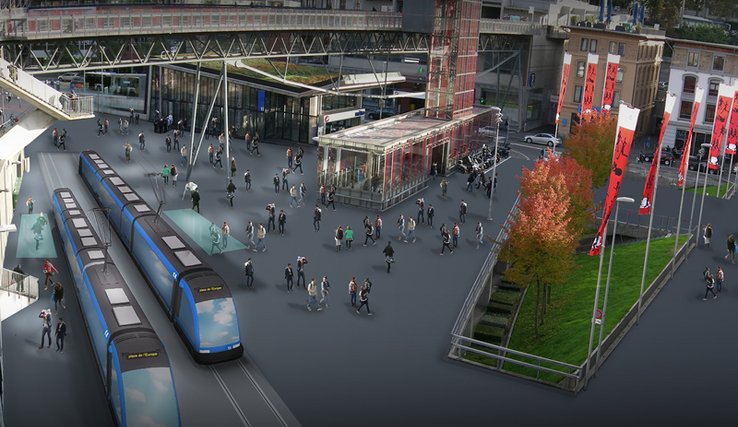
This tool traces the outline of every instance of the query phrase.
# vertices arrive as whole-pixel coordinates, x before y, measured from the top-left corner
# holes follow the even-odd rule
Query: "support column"
[[[226,184],[231,177],[230,160],[231,160],[230,156],[229,145],[230,135],[229,137],[230,130],[228,116],[229,118],[228,103],[228,86],[227,67],[227,63],[224,59],[223,64],[223,87],[224,95],[223,93],[224,101],[224,131],[226,150],[226,158],[228,163]]]
[[[191,123],[191,135],[190,150],[189,155],[187,161],[188,162],[187,166],[188,170],[194,165],[194,159],[193,159],[195,139],[195,128],[196,124],[199,101],[200,84],[201,70],[201,64],[202,63],[198,62],[196,75],[195,80],[196,89],[194,102]],[[202,133],[204,133],[207,127],[207,122],[205,122],[205,128]],[[189,172],[187,175],[189,176]]]

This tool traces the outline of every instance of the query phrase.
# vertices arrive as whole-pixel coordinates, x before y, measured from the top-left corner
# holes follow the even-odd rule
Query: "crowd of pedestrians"
[[[706,266],[702,273],[705,286],[705,292],[702,301],[706,300],[711,295],[713,299],[717,299],[724,288],[727,289],[725,285],[725,272],[722,265],[715,266],[714,274],[709,266]],[[733,264],[735,264],[736,246],[736,239],[734,234],[729,234],[726,239],[726,248],[727,252],[723,258]],[[709,223],[703,226],[702,231],[703,244],[706,249],[711,251],[711,242],[713,235],[712,225]]]

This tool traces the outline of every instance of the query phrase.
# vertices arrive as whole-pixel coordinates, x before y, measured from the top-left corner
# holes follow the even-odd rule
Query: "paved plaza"
[[[312,212],[317,199],[316,148],[305,146],[304,174],[289,174],[290,186],[304,181],[308,188],[308,204],[291,209],[288,192],[275,193],[271,178],[286,166],[285,145],[262,143],[260,157],[248,155],[243,140],[232,142],[238,166],[235,182],[238,188],[232,208],[225,197],[227,160],[222,169],[209,166],[206,147],[213,139],[205,141],[191,178],[201,188],[201,216],[219,226],[228,221],[233,238],[246,243],[245,222],[266,223],[265,204],[273,202],[287,213],[286,234],[268,233],[264,254],[244,249],[213,255],[191,238],[190,243],[229,283],[235,296],[245,350],[300,422],[305,426],[484,425],[506,422],[578,425],[594,422],[604,425],[642,424],[695,425],[734,425],[735,411],[730,403],[738,386],[738,352],[733,325],[738,324],[738,290],[732,290],[738,267],[726,267],[726,289],[717,301],[701,301],[701,270],[721,262],[725,235],[736,231],[736,201],[705,200],[705,217],[716,231],[712,250],[698,247],[602,368],[587,390],[575,398],[551,389],[447,360],[451,327],[490,246],[475,249],[474,226],[481,220],[490,239],[496,235],[515,198],[520,167],[533,164],[525,156],[535,159],[540,148],[515,147],[512,158],[499,166],[499,188],[494,200],[493,221],[486,221],[488,201],[481,191],[465,192],[465,176],[450,176],[449,200],[441,199],[437,181],[419,195],[436,208],[433,228],[419,224],[415,244],[399,242],[395,224],[399,214],[416,216],[414,198],[383,213],[382,239],[374,246],[363,247],[363,216],[373,219],[378,212],[338,205],[336,211],[324,207],[320,232],[313,231]],[[72,326],[64,355],[37,352],[40,321],[34,315],[48,304],[48,295],[3,325],[6,388],[17,394],[7,396],[7,426],[36,425],[56,420],[64,425],[99,426],[109,419],[104,397],[83,387],[95,381],[97,373],[71,291],[67,310]],[[97,137],[93,120],[76,123],[59,123],[69,131],[68,154],[57,151],[46,134],[26,149],[33,166],[24,178],[20,202],[32,194],[37,203],[34,212],[50,212],[50,198],[38,164],[39,153],[48,152],[62,164],[84,149],[94,149],[153,206],[157,204],[146,172],[160,172],[164,164],[180,163],[178,152],[166,153],[164,135],[154,134],[151,124],[133,125],[129,137],[119,136],[115,125],[106,136]],[[288,261],[294,265],[298,256],[307,256],[306,280],[327,275],[332,287],[326,311],[307,312],[305,291],[287,294],[282,272]],[[441,248],[438,226],[457,222],[460,199],[467,201],[470,212],[461,230],[459,249],[452,255],[438,256]],[[370,303],[374,316],[356,315],[349,304],[348,283],[353,276],[360,285],[367,276],[373,282]],[[183,198],[184,174],[182,169],[177,188],[167,187],[163,218],[168,221],[192,205],[188,197]],[[674,189],[662,186],[657,195],[656,214],[676,216],[680,194]],[[44,387],[64,402],[53,415],[39,412],[34,386]],[[355,229],[354,248],[337,253],[332,236],[338,224]],[[247,257],[254,259],[255,288],[246,289],[242,265]],[[626,179],[620,194],[638,199],[643,181]],[[397,261],[387,275],[382,250],[391,239]],[[19,233],[9,240],[5,268],[13,268]],[[40,277],[41,259],[22,259],[26,272]],[[253,190],[245,191],[242,176],[247,167],[253,176]],[[123,143],[135,145],[131,163],[125,163]],[[141,129],[146,133],[146,151],[139,151],[136,136]],[[39,379],[26,377],[29,362],[38,367]],[[63,255],[55,232],[56,254]],[[65,267],[63,258],[56,258],[57,267]],[[14,223],[25,212],[18,207]],[[189,145],[189,132],[182,143]]]

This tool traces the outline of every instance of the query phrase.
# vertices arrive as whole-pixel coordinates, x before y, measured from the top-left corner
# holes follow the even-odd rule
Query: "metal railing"
[[[102,6],[70,9],[40,9],[28,11],[26,26],[5,28],[5,35],[28,39],[41,39],[54,38],[145,34],[237,31],[241,32],[270,30],[283,31],[318,30],[390,30],[397,31],[402,29],[402,14],[361,11],[333,11],[306,9],[289,9],[229,7],[184,7],[172,8],[142,5],[123,8]]]
[[[15,91],[24,93],[22,97],[28,98],[30,97],[42,102],[57,110],[59,110],[72,117],[84,117],[93,115],[93,96],[84,96],[68,95],[57,90],[42,81],[27,73],[0,57],[0,76]]]
[[[39,281],[36,277],[28,275],[23,275],[14,271],[3,268],[0,274],[0,291],[11,293],[29,298],[29,303],[39,299]]]
[[[500,19],[480,19],[479,32],[481,34],[506,34],[527,35],[542,32],[546,30],[546,26],[542,24],[527,22],[518,22]]]

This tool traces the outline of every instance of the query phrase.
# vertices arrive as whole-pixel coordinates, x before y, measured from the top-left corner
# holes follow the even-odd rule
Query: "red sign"
[[[718,99],[713,126],[713,130],[711,140],[711,144],[708,161],[708,169],[715,170],[719,169],[718,161],[722,151],[722,144],[727,132],[727,127],[732,101],[732,96],[734,93],[732,86],[721,84],[719,90]]]
[[[588,254],[592,256],[600,254],[602,249],[605,229],[610,215],[615,204],[626,168],[629,154],[632,144],[640,110],[634,107],[624,105],[620,106],[618,118],[618,127],[615,144],[615,150],[613,158],[611,173],[609,179],[608,188],[602,220],[596,237]]]
[[[606,68],[605,82],[603,91],[602,106],[603,110],[606,111],[613,106],[614,95],[616,83],[617,74],[619,67],[619,56],[610,54],[608,56],[608,62]]]
[[[695,89],[695,94],[694,99],[696,100],[693,105],[691,115],[690,124],[686,140],[684,146],[683,154],[681,158],[680,166],[677,183],[679,187],[683,186],[685,180],[689,155],[691,152],[691,146],[692,136],[697,116],[699,112],[700,104],[704,91],[702,87],[698,86]]]
[[[593,106],[594,95],[598,61],[598,55],[589,54],[588,59],[585,80],[585,84],[581,107],[582,113],[587,113],[591,111]]]
[[[571,59],[571,54],[565,52],[562,73],[562,77],[560,86],[560,90],[558,99],[558,103],[556,113],[556,122],[558,125],[560,118],[560,114],[567,87],[570,69]]]
[[[736,91],[734,95],[733,101],[733,105],[731,113],[725,153],[727,155],[735,155],[737,150],[738,142],[738,91]]]
[[[645,184],[639,210],[639,214],[644,215],[650,214],[653,200],[653,195],[658,167],[660,163],[660,157],[661,147],[670,116],[675,104],[675,96],[672,94],[667,94],[665,104],[665,110],[659,137],[655,149],[654,155]]]

